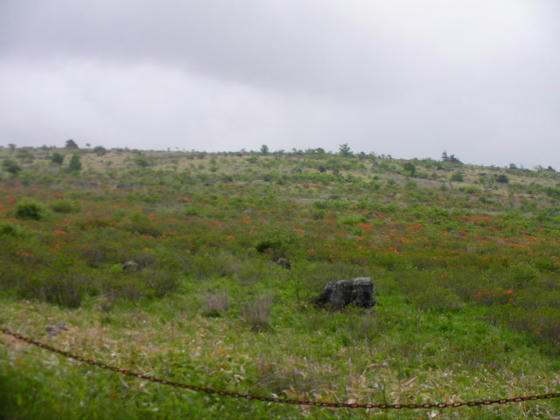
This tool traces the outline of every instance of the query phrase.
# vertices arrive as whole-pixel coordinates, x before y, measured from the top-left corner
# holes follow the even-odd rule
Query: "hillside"
[[[261,395],[326,401],[394,403],[480,399],[557,392],[560,388],[560,174],[551,168],[527,169],[466,165],[457,160],[404,160],[372,154],[333,154],[322,151],[212,153],[87,149],[1,148],[0,245],[0,326],[97,360],[175,381]],[[420,418],[549,418],[560,415],[560,400],[444,410],[390,412],[286,406],[217,397],[143,382],[72,362],[0,335],[0,417],[10,418],[300,418]],[[328,281],[371,276],[377,305],[369,310],[349,307],[339,312],[312,303]],[[279,257],[290,262],[291,270],[277,264]]]

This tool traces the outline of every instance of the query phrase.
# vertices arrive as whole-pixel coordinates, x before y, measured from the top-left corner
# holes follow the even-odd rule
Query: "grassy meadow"
[[[327,153],[320,149],[303,151],[218,153],[89,149],[0,148],[0,325],[77,354],[174,381],[269,396],[335,401],[400,403],[498,398],[560,391],[560,174],[551,168],[484,167],[463,164],[453,156],[440,160],[403,160],[373,154]],[[410,418],[438,418],[527,419],[560,417],[560,400],[459,409],[402,411],[327,409],[276,405],[210,396],[151,383],[84,366],[0,335],[0,419],[123,419]],[[339,312],[316,307],[312,302],[329,280],[371,276],[377,305],[369,311],[351,307]],[[280,257],[289,260],[289,270],[276,263]]]

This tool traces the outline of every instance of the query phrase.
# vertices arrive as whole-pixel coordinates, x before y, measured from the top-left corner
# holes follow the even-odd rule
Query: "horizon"
[[[34,146],[55,143],[70,138],[107,147],[204,149],[208,151],[254,149],[265,143],[272,149],[335,149],[346,142],[353,150],[412,158],[419,156],[438,157],[444,149],[466,161],[487,165],[560,166],[560,6],[554,0],[508,0],[455,2],[398,0],[391,2],[357,0],[257,2],[249,0],[221,4],[163,1],[157,3],[124,0],[117,4],[104,0],[88,3],[65,0],[38,3],[27,0],[6,0],[0,3],[0,142]]]
[[[527,167],[520,163],[511,162],[505,165],[498,165],[490,163],[484,163],[468,162],[451,152],[443,150],[439,157],[402,157],[389,154],[378,153],[374,151],[366,151],[354,150],[348,143],[353,157],[364,155],[368,156],[373,155],[378,158],[390,159],[394,160],[443,161],[442,156],[445,153],[458,159],[461,165],[496,168],[528,170],[532,171],[549,170],[557,171],[557,169],[551,165],[546,165],[538,164],[531,167]],[[114,147],[87,143],[81,144],[73,139],[68,139],[76,141],[79,150],[83,150],[90,151],[97,147],[103,147],[109,151],[113,150],[117,150],[133,152],[153,152],[176,153],[196,153],[219,154],[234,154],[238,153],[251,154],[261,154],[260,148],[252,150],[247,148],[224,150],[213,150],[213,151],[193,149],[186,149],[177,147],[171,148],[154,149],[123,147]],[[306,153],[321,150],[326,154],[333,155],[339,155],[339,149],[329,149],[318,147],[314,148],[301,149],[293,148],[289,150],[281,149],[269,149],[267,154],[289,154]],[[40,146],[19,145],[11,143],[15,145],[15,149],[29,148],[36,149],[46,148],[50,149],[75,150],[64,145],[61,146],[44,144]],[[0,148],[10,148],[10,143],[7,144],[0,144]],[[262,146],[269,146],[264,144]]]

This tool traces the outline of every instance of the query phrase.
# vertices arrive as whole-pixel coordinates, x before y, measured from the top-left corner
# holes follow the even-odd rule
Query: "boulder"
[[[126,261],[123,265],[123,269],[126,271],[136,271],[140,270],[140,268],[139,264],[132,260],[128,260],[130,261]]]
[[[275,263],[279,265],[283,268],[289,270],[292,268],[290,261],[285,258],[281,257],[277,259],[276,258]]]
[[[358,307],[364,308],[368,308],[375,305],[375,300],[373,296],[373,283],[370,277],[359,277],[351,280],[337,280],[329,282],[324,288],[321,294],[316,300],[316,304],[323,306],[327,305],[334,309],[339,310],[348,305],[353,304]]]

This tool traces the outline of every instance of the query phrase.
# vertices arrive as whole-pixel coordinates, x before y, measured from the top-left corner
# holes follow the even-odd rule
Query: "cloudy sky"
[[[158,0],[0,0],[0,144],[14,143],[22,146],[61,145],[71,137],[81,144],[148,149],[257,150],[264,143],[272,150],[318,148],[337,151],[340,144],[348,143],[354,151],[374,152],[400,158],[423,157],[439,158],[444,149],[468,163],[540,165],[560,168],[560,2],[553,0]]]

